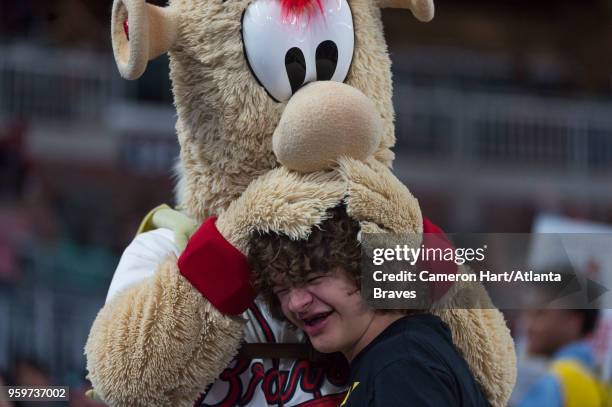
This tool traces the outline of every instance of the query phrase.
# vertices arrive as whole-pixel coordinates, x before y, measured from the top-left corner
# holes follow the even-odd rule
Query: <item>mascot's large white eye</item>
[[[352,15],[346,0],[257,0],[247,7],[243,16],[242,33],[245,52],[248,63],[254,75],[271,97],[278,101],[286,101],[304,84],[317,80],[331,80],[343,82],[347,75],[352,61],[354,46],[354,35]]]

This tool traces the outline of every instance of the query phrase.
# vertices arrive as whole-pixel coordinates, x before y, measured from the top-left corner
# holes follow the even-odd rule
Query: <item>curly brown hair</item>
[[[323,222],[318,228],[314,228],[307,241],[295,241],[286,236],[273,233],[262,234],[254,237],[250,242],[248,259],[253,272],[254,286],[260,293],[268,306],[273,317],[285,321],[277,296],[273,293],[273,287],[279,284],[296,285],[305,284],[309,274],[314,273],[329,273],[335,270],[342,269],[352,277],[356,285],[360,288],[361,271],[360,267],[361,247],[357,239],[357,235],[360,229],[359,223],[349,217],[344,206],[339,206],[329,211],[329,218]]]

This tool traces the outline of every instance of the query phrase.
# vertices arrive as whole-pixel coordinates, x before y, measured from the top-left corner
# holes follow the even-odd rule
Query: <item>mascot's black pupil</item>
[[[303,85],[306,75],[306,64],[304,55],[300,49],[295,46],[287,51],[285,58],[285,66],[293,94]]]
[[[335,72],[338,60],[338,50],[336,45],[332,40],[327,40],[319,44],[316,51],[316,58],[317,80],[331,80]]]
[[[316,62],[317,80],[331,80],[336,70],[338,59],[338,50],[336,44],[330,40],[326,40],[319,44],[316,51]],[[304,83],[306,75],[306,61],[303,53],[298,47],[293,47],[286,52],[285,59],[285,65],[292,92],[295,93]]]

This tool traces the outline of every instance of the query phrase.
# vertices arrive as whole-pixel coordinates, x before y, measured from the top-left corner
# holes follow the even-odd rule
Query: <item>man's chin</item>
[[[318,352],[327,354],[332,353],[338,352],[340,350],[338,347],[328,346],[314,346],[313,344],[313,346]]]
[[[328,340],[319,336],[319,337],[310,338],[310,342],[314,349],[321,353],[332,353],[337,352],[341,350],[341,346],[337,344],[333,343]]]

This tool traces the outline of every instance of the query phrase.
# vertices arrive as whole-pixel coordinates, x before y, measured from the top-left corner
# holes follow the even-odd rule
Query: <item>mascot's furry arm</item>
[[[222,368],[230,362],[242,338],[242,321],[222,314],[209,303],[179,272],[175,258],[169,257],[158,269],[154,276],[117,295],[99,313],[91,329],[85,350],[88,360],[89,377],[99,397],[111,406],[137,406],[154,405],[163,406],[192,404],[202,390],[202,385],[214,380]]]
[[[208,384],[212,382],[229,363],[239,347],[243,333],[242,317],[233,317],[222,314],[180,273],[176,257],[171,256],[159,267],[154,276],[133,286],[118,294],[101,310],[91,330],[86,349],[88,360],[89,377],[99,397],[110,405],[131,406],[149,405],[164,406],[191,405]],[[297,237],[307,236],[312,226],[323,221],[327,208],[337,205],[343,198],[345,191],[344,185],[330,173],[302,175],[279,168],[254,181],[245,191],[217,220],[218,229],[237,248],[245,250],[249,237],[255,230],[285,232]],[[240,303],[234,292],[229,300]],[[185,253],[197,239],[191,239]]]

